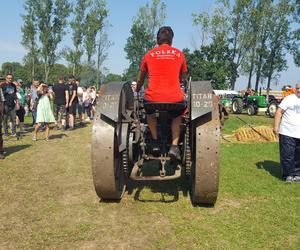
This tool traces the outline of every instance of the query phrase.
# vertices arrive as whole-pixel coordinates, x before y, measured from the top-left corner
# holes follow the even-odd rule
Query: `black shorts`
[[[61,119],[66,119],[66,116],[67,112],[66,108],[64,104],[58,105],[60,104],[54,104],[54,114],[56,122],[58,119],[58,114],[61,113]]]
[[[74,115],[74,112],[76,116],[76,111],[77,103],[72,102],[72,105],[67,108],[67,114],[71,115],[69,114]]]
[[[16,114],[18,117],[20,121],[20,122],[24,122],[24,117],[26,112],[25,111],[24,107],[20,106],[20,107],[17,111],[16,109]]]
[[[177,110],[168,110],[169,115],[173,118],[175,118],[183,114],[185,111],[187,107],[187,105],[186,101],[182,101],[184,102],[180,102],[178,103],[183,104],[181,108]],[[155,110],[150,108],[146,108],[148,109],[145,109],[147,114],[154,114],[155,112]],[[144,100],[144,104],[147,103],[152,103],[150,102],[145,99]]]

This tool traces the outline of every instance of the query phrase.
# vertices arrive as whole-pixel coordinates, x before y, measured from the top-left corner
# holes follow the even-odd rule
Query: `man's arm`
[[[185,72],[181,72],[180,75],[180,82],[184,83],[186,87],[187,84],[186,72],[185,74]]]
[[[76,90],[73,90],[72,92],[72,96],[70,101],[70,105],[71,105],[76,96]]]
[[[144,83],[145,78],[147,73],[146,71],[142,71],[142,69],[139,73],[137,81],[137,84],[136,91],[139,92]]]
[[[69,102],[69,94],[68,90],[65,90],[65,94],[66,104],[65,105],[67,109]]]
[[[275,114],[274,121],[273,129],[274,133],[278,134],[279,132],[279,128],[282,116],[282,115],[284,112],[285,111],[281,108],[278,108]]]

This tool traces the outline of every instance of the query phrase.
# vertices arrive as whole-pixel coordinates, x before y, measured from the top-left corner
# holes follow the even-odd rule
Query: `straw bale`
[[[278,141],[278,135],[276,135],[273,131],[271,127],[263,126],[254,126],[252,127],[242,127],[235,131],[235,137],[236,137],[238,141],[246,142],[253,141],[260,141],[265,142],[269,141],[270,142],[274,141]]]

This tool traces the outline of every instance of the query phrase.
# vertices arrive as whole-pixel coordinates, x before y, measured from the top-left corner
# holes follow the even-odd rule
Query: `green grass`
[[[300,184],[286,184],[281,181],[281,172],[279,166],[278,143],[222,143],[222,153],[219,197],[215,207],[193,207],[186,192],[186,187],[181,182],[159,183],[146,186],[132,185],[120,203],[100,203],[94,191],[91,172],[90,153],[91,125],[70,132],[50,131],[54,138],[48,142],[43,141],[44,133],[38,135],[39,141],[32,143],[30,133],[19,140],[13,138],[5,139],[6,160],[0,162],[0,176],[1,180],[0,197],[0,249],[299,249],[300,241]],[[237,128],[237,118],[232,115],[225,125],[224,132],[229,133]],[[272,119],[260,117],[251,117],[251,124],[271,124]]]

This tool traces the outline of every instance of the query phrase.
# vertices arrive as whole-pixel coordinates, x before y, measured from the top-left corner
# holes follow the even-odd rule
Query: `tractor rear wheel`
[[[92,167],[94,186],[97,194],[101,199],[116,200],[120,200],[125,190],[125,181],[122,161],[122,157],[119,151],[119,147],[118,143],[121,131],[120,126],[116,126],[114,127],[100,119],[100,112],[96,118],[93,128],[92,137]]]
[[[253,106],[255,105],[249,104],[247,108],[247,114],[251,116],[257,114],[256,108]]]
[[[278,106],[279,105],[275,102],[271,102],[268,107],[268,114],[271,118],[275,117],[275,114],[277,110]]]
[[[199,119],[199,123],[193,129],[194,135],[195,135],[193,143],[193,150],[192,150],[194,157],[191,176],[191,197],[193,204],[208,204],[212,205],[215,204],[218,195],[219,177],[220,151],[220,127],[218,103],[217,99],[214,97],[212,112],[203,116]]]
[[[241,114],[243,110],[243,100],[240,98],[234,98],[232,101],[232,109],[233,113],[237,114]]]

